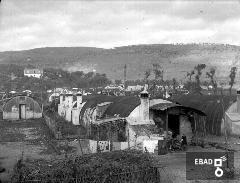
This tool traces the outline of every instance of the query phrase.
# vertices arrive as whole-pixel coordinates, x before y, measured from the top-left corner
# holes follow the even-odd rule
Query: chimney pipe
[[[63,94],[60,94],[60,104],[63,104]]]
[[[77,108],[80,108],[82,104],[82,95],[79,91],[76,95],[77,97]]]
[[[67,94],[66,95],[67,101],[67,105],[70,106],[72,106],[73,102],[73,94],[71,93]]]
[[[147,87],[149,86],[145,85],[144,89],[140,94],[140,117],[141,121],[149,121],[149,109],[150,105],[149,98],[149,93],[147,91]]]

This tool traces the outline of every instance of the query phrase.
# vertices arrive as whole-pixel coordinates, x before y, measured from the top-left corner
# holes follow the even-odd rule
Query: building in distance
[[[41,69],[26,69],[28,68],[24,69],[24,76],[31,77],[41,78],[41,77],[43,74],[43,70]]]

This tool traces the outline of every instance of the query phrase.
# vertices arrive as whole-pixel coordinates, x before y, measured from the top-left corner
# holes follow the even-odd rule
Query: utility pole
[[[39,68],[41,75],[40,74],[41,86],[41,94],[42,108],[42,114],[43,112],[43,72],[44,74],[43,69],[41,71]],[[41,74],[41,72],[42,72],[42,73]]]
[[[165,142],[165,146],[168,153],[168,145],[167,147],[168,139],[168,121],[169,123],[168,118],[168,111],[166,108],[166,133]]]

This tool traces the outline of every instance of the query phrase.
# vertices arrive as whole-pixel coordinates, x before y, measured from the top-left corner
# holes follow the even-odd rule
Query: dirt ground
[[[237,180],[225,180],[221,181],[207,180],[198,180],[192,181],[186,180],[186,152],[179,152],[169,153],[165,155],[154,155],[154,156],[156,160],[155,162],[160,166],[164,166],[164,168],[159,168],[160,173],[162,182],[171,183],[217,183],[222,182],[235,183],[240,182],[240,172],[239,174],[240,166],[240,151],[236,150],[234,153],[234,167],[236,172],[235,175],[235,179]],[[204,148],[197,146],[193,147],[188,147],[188,152],[220,152],[225,150],[217,149],[218,148],[208,146]]]
[[[21,120],[17,121],[1,121],[0,124],[0,166],[5,168],[6,170],[5,172],[0,174],[0,179],[4,182],[9,182],[14,166],[19,159],[23,157],[24,158],[32,158],[37,159],[41,158],[46,159],[60,158],[64,155],[60,153],[61,150],[56,148],[56,143],[53,139],[49,130],[42,120],[44,119],[36,119],[34,120],[29,120],[25,121]]]

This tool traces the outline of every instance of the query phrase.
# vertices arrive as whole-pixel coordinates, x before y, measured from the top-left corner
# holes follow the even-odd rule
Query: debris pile
[[[152,182],[157,182],[159,177],[158,171],[153,166],[153,161],[150,155],[141,153],[141,152],[134,150],[127,150],[125,151],[118,151],[94,154],[90,154],[82,156],[72,157],[67,158],[63,160],[45,161],[47,160],[24,160],[26,161],[19,160],[14,169],[14,173],[12,178],[12,182],[29,182],[34,181],[55,183],[56,182],[73,182],[77,180],[80,182],[105,182],[122,181],[128,178],[129,182],[132,180],[137,178],[141,182],[147,181]]]

